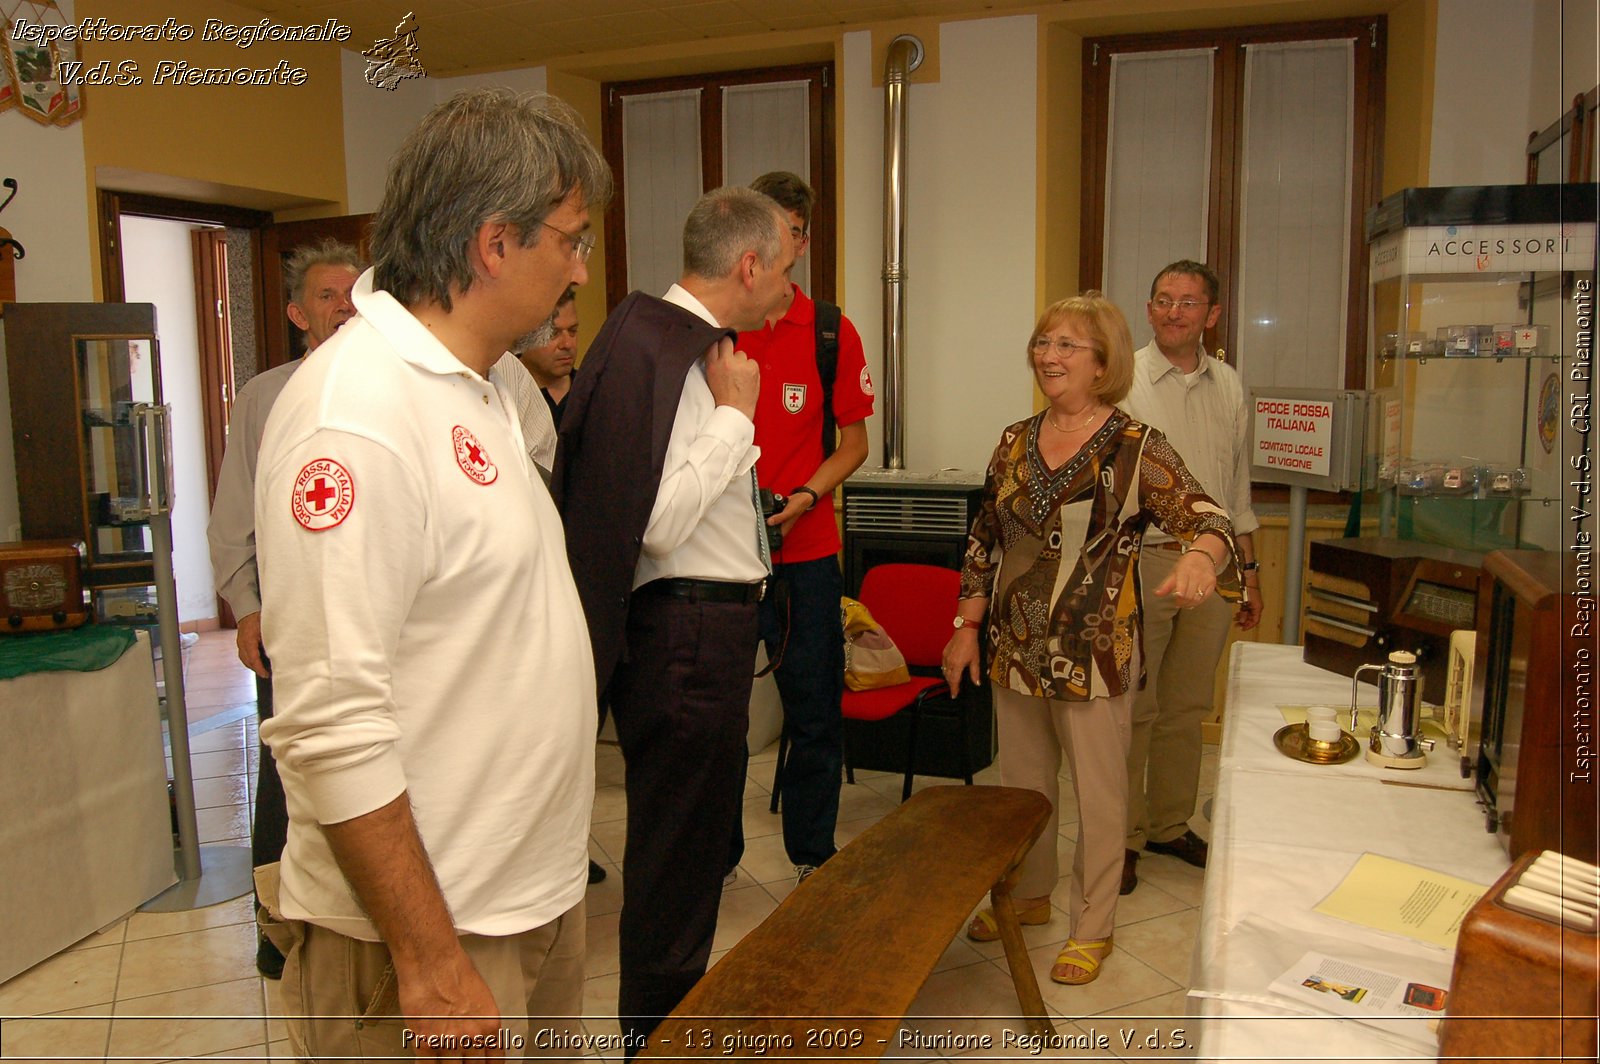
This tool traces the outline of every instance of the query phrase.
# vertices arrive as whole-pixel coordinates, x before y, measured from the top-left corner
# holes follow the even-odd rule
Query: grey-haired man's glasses
[[[567,241],[577,262],[586,263],[589,259],[595,246],[595,241],[592,234],[584,233],[575,235],[566,232],[546,222],[540,222],[543,226],[555,232]]]

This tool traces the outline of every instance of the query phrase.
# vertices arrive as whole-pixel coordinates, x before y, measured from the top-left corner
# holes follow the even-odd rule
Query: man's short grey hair
[[[782,233],[788,228],[788,221],[775,201],[767,196],[744,187],[727,186],[705,193],[692,209],[685,224],[683,239],[683,271],[685,275],[720,279],[731,273],[746,252],[754,250],[763,266],[772,266],[782,251]]]
[[[517,94],[501,88],[462,92],[434,108],[408,136],[392,159],[384,197],[374,217],[371,244],[376,268],[375,285],[408,306],[431,300],[449,311],[453,294],[467,291],[476,280],[469,251],[482,225],[500,221],[516,227],[522,247],[534,244],[544,235],[544,220],[570,195],[578,192],[590,213],[602,211],[612,192],[611,172],[570,106],[547,94]]]
[[[284,263],[284,288],[290,302],[300,305],[304,305],[306,277],[311,268],[318,266],[345,266],[359,273],[366,268],[356,248],[329,237],[316,244],[303,245],[295,250]]]

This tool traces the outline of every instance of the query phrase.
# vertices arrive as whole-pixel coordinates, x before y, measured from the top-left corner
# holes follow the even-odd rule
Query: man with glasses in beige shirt
[[[1137,862],[1141,849],[1168,855],[1204,868],[1209,845],[1187,826],[1196,803],[1201,755],[1201,724],[1212,709],[1215,672],[1233,617],[1229,604],[1214,593],[1198,604],[1181,607],[1175,598],[1153,595],[1181,558],[1182,544],[1153,527],[1146,533],[1139,565],[1147,683],[1135,702],[1128,760],[1129,791],[1128,828],[1121,894],[1130,894],[1137,884]],[[1260,620],[1260,589],[1252,536],[1259,523],[1251,507],[1246,396],[1237,372],[1219,359],[1208,357],[1201,340],[1206,329],[1214,327],[1221,314],[1218,277],[1207,265],[1182,259],[1160,270],[1153,283],[1146,313],[1155,338],[1135,355],[1134,384],[1121,406],[1133,417],[1162,431],[1211,497],[1227,508],[1238,547],[1246,591],[1235,621],[1241,630],[1252,629]]]

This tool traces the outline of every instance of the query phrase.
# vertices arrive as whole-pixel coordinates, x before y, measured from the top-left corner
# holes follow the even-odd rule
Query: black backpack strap
[[[825,459],[835,451],[837,430],[832,403],[838,360],[841,313],[840,306],[820,299],[815,301],[815,347],[818,370],[822,388],[823,418],[823,448]]]

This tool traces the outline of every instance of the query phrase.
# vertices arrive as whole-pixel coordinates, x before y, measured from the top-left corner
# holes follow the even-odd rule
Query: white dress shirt
[[[753,444],[754,422],[732,406],[718,406],[707,383],[704,360],[697,358],[689,370],[679,399],[656,500],[643,537],[643,549],[636,568],[633,588],[661,578],[688,578],[754,583],[766,578],[767,571],[758,551],[759,519],[752,496],[750,472],[761,452]],[[693,295],[674,283],[663,298],[714,325],[722,324]]]
[[[1133,380],[1128,396],[1118,405],[1136,419],[1162,431],[1205,490],[1227,513],[1236,535],[1253,533],[1260,525],[1251,505],[1248,439],[1248,408],[1239,376],[1233,368],[1200,349],[1197,369],[1188,375],[1178,371],[1153,342],[1136,353]],[[1146,531],[1145,542],[1152,544],[1170,541],[1171,537],[1152,526]]]
[[[237,619],[261,611],[256,554],[256,530],[254,514],[256,467],[260,445],[270,411],[288,381],[304,362],[303,358],[257,374],[238,392],[231,413],[227,442],[208,525],[208,538],[216,591],[226,601]]]
[[[527,454],[547,481],[552,470],[557,440],[557,432],[553,417],[536,381],[514,353],[507,352],[492,366],[492,372],[497,372],[514,402]]]

